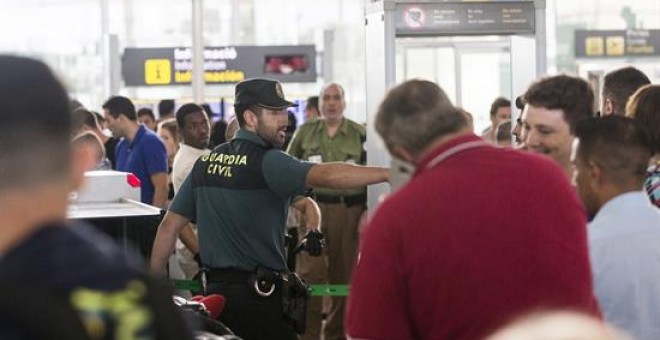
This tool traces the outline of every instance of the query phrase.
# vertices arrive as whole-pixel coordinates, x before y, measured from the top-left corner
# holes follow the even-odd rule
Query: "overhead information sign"
[[[429,3],[422,2],[418,3],[396,3],[396,36],[455,35],[484,34],[502,35],[513,34],[534,34],[535,24],[535,8],[533,2],[441,2]]]
[[[394,2],[399,3],[443,3],[454,2],[452,3],[461,2],[525,2],[525,0],[397,0]],[[371,2],[381,2],[384,0],[371,0]]]
[[[660,30],[575,30],[575,53],[577,58],[611,58],[634,57],[655,57],[660,56]]]
[[[297,46],[247,46],[205,47],[204,52],[204,76],[206,84],[215,84],[236,83],[248,78],[257,77],[265,77],[274,79],[284,82],[316,82],[317,78],[316,69],[316,56],[315,45],[299,45]],[[176,48],[126,48],[122,57],[122,74],[126,86],[154,86],[183,85],[190,84],[192,80],[192,49],[188,47]]]

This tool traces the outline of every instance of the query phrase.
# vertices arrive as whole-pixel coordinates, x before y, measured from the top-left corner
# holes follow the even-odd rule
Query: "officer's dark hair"
[[[650,84],[641,87],[631,96],[627,104],[626,111],[626,116],[630,117],[639,122],[649,130],[652,139],[655,153],[660,153],[660,85],[654,85]]]
[[[569,126],[571,134],[574,134],[577,123],[583,120],[594,116],[594,93],[589,83],[580,78],[566,75],[558,75],[540,79],[531,85],[526,92],[523,99],[525,103],[534,106],[554,110],[559,109],[563,111],[563,117]]]
[[[96,115],[86,109],[81,107],[72,112],[72,129],[74,133],[82,128],[86,126],[92,129],[98,129],[98,121]]]
[[[0,102],[4,103],[0,115],[0,190],[23,187],[64,180],[68,177],[72,152],[70,141],[72,129],[72,120],[68,96],[63,86],[56,78],[48,66],[37,60],[16,56],[0,55]]]
[[[504,107],[511,107],[511,101],[503,97],[499,97],[495,99],[491,105],[490,112],[490,116],[493,117],[495,116],[499,108]]]
[[[306,103],[306,108],[304,109],[312,108],[316,109],[317,113],[319,110],[319,96],[311,96],[307,98]]]
[[[636,68],[631,66],[627,66],[607,73],[604,78],[602,88],[602,95],[603,99],[611,99],[613,106],[613,113],[624,116],[625,108],[630,96],[638,89],[643,86],[651,83],[648,77],[642,72]]]
[[[125,97],[121,96],[113,96],[106,101],[102,106],[103,109],[107,110],[110,115],[116,120],[121,114],[125,116],[130,120],[137,121],[137,116],[136,112],[135,107],[131,100]]]
[[[158,107],[159,117],[162,117],[161,118],[165,115],[172,114],[175,108],[175,101],[172,99],[164,99],[159,102]]]
[[[193,103],[188,103],[183,105],[177,110],[176,115],[176,119],[178,126],[181,130],[185,128],[185,117],[192,113],[198,112],[205,113],[203,107]]]
[[[245,111],[249,110],[253,112],[259,117],[260,117],[263,112],[263,108],[259,106],[255,105],[246,105],[244,106],[240,106],[235,108],[236,118],[238,122],[240,128],[244,128],[245,124],[245,120],[244,115]]]
[[[156,121],[156,119],[153,110],[145,107],[146,108],[140,108],[137,112],[137,117],[148,116],[154,121]]]
[[[375,127],[390,151],[397,145],[414,154],[420,152],[437,138],[456,132],[468,126],[466,116],[458,109],[454,107],[447,95],[439,86],[432,82],[424,80],[409,80],[390,90],[380,106],[376,116]]]
[[[586,162],[591,161],[596,163],[613,183],[621,187],[626,187],[632,184],[641,188],[646,176],[646,171],[649,160],[653,154],[653,150],[651,138],[644,126],[630,118],[612,115],[601,118],[591,118],[580,122],[576,128],[576,136],[579,140],[577,155],[581,160]]]

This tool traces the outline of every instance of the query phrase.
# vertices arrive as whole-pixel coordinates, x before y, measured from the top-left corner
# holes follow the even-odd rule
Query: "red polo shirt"
[[[439,147],[421,161],[411,182],[383,202],[370,223],[363,240],[350,294],[346,324],[349,336],[361,339],[481,339],[513,319],[531,311],[561,308],[575,309],[598,315],[598,307],[593,296],[586,237],[586,222],[581,204],[559,167],[545,158],[512,150],[492,147],[473,134],[457,138]]]

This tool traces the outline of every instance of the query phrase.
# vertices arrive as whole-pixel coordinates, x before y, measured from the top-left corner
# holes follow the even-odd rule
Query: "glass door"
[[[475,133],[479,134],[490,125],[489,111],[491,104],[497,97],[501,96],[511,99],[511,80],[510,49],[508,40],[497,37],[456,37],[452,38],[416,39],[398,39],[397,44],[397,82],[415,78],[420,78],[433,81],[440,85],[455,104],[463,108],[474,116]]]
[[[468,46],[458,48],[458,54],[460,74],[459,97],[457,104],[474,116],[475,133],[479,135],[491,125],[490,116],[490,106],[497,97],[504,97],[511,100],[511,75],[510,60],[508,50],[500,47],[476,48]]]

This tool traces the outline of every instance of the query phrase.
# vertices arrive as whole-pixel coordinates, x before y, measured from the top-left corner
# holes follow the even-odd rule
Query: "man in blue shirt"
[[[574,146],[573,161],[576,171],[575,178],[579,193],[589,214],[594,217],[588,228],[590,254],[595,292],[606,321],[631,333],[637,339],[660,339],[660,247],[660,211],[652,206],[642,188],[646,167],[653,151],[650,137],[639,124],[631,119],[614,115],[603,118],[594,118],[581,122],[576,129],[577,141]]]
[[[121,139],[116,148],[116,170],[134,173],[141,180],[141,202],[164,208],[167,200],[168,190],[168,180],[167,175],[168,171],[167,154],[164,144],[157,135],[138,122],[135,107],[128,98],[120,96],[113,96],[103,104],[104,114],[108,127],[112,132],[113,136]]]

